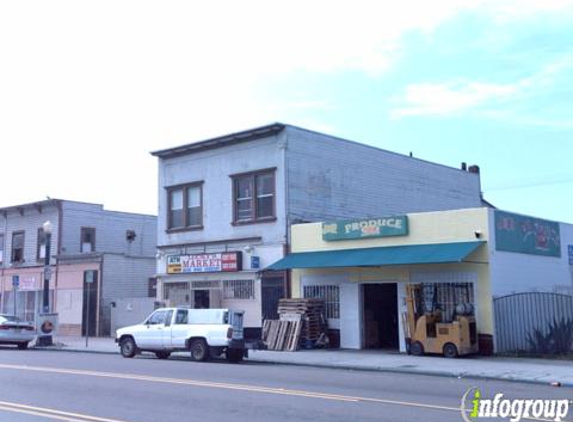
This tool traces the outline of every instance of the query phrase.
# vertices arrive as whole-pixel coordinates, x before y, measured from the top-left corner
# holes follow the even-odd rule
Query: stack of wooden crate
[[[320,339],[325,337],[326,331],[325,307],[322,299],[307,298],[303,299],[280,299],[278,308],[279,320],[264,320],[262,337],[269,350],[287,350],[292,351],[297,350],[301,346],[308,348],[313,347]]]

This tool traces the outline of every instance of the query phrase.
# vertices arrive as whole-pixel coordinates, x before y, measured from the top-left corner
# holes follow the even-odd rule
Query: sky
[[[457,168],[463,162],[480,165],[483,197],[501,209],[558,221],[573,222],[573,0],[449,0],[384,2],[378,1],[209,1],[22,1],[0,0],[0,148],[3,179],[0,207],[56,198],[103,204],[106,209],[157,215],[157,160],[149,152],[280,121]]]

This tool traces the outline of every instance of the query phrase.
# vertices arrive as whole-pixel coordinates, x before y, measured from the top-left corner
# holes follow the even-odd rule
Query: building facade
[[[390,217],[292,225],[291,254],[267,268],[281,271],[292,269],[292,297],[320,297],[326,300],[328,322],[334,337],[339,336],[341,347],[355,349],[379,348],[406,351],[404,328],[407,284],[425,285],[439,298],[443,320],[451,320],[458,305],[470,305],[477,322],[477,330],[483,340],[482,349],[496,345],[498,339],[517,332],[508,333],[510,326],[501,322],[494,302],[498,298],[514,295],[513,300],[519,300],[523,293],[556,293],[571,297],[573,291],[573,225],[554,222],[488,208],[476,208],[423,213],[413,213]],[[532,318],[532,325],[520,324],[519,342],[527,344],[527,335],[544,319],[551,319],[556,309],[547,306]],[[529,313],[509,315],[516,319],[530,319]]]
[[[157,276],[158,280],[158,299],[172,305],[196,307],[235,307],[246,311],[245,322],[248,334],[256,335],[264,319],[276,317],[276,306],[279,298],[290,294],[289,272],[266,272],[261,270],[284,256],[290,248],[289,227],[293,223],[412,212],[482,206],[478,168],[456,169],[288,125],[274,124],[267,126],[154,152],[158,160],[158,195],[159,203]]]
[[[58,313],[59,333],[79,335],[85,332],[87,317],[87,298],[90,298],[90,335],[110,335],[110,308],[117,299],[128,297],[149,297],[151,280],[155,271],[155,249],[156,217],[152,216],[104,210],[102,205],[62,200],[51,199],[34,203],[2,208],[0,214],[0,312],[14,313],[27,320],[36,320],[38,313],[42,311],[46,236],[42,227],[48,220],[52,226],[50,249],[51,273],[49,277],[50,311]],[[15,278],[18,282],[17,288],[13,286]]]

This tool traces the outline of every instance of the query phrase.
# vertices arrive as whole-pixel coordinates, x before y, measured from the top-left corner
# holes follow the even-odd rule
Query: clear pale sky
[[[0,1],[0,145],[3,180],[0,207],[36,201],[49,197],[105,204],[106,209],[157,214],[157,161],[148,152],[279,121],[315,130],[451,166],[478,164],[482,172],[482,189],[486,199],[503,209],[573,224],[573,0],[515,1],[448,0],[384,2],[376,1],[221,1],[217,2],[163,1]]]

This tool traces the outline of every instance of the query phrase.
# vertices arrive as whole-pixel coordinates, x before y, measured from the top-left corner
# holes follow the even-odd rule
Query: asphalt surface
[[[186,358],[157,359],[150,355],[127,360],[118,355],[27,351],[0,347],[0,421],[10,422],[56,420],[101,422],[242,421],[411,421],[423,418],[424,422],[461,421],[461,397],[470,387],[479,387],[483,397],[504,393],[507,398],[573,398],[573,389],[499,381],[473,380],[427,376],[276,365],[250,362],[234,366],[222,360],[203,363],[193,362]]]

